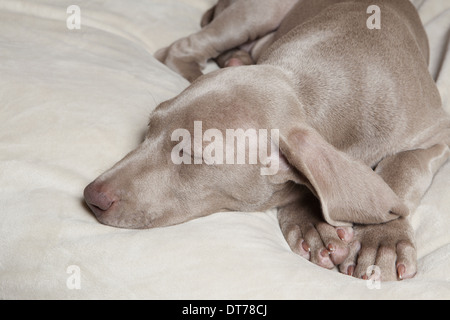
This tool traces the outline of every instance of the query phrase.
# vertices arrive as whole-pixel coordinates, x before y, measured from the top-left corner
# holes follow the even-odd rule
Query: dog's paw
[[[235,67],[240,66],[251,65],[255,64],[255,62],[252,58],[250,54],[248,52],[241,50],[235,49],[226,52],[220,55],[215,59],[217,64],[222,68]]]
[[[408,279],[414,277],[417,271],[417,257],[416,250],[413,239],[413,231],[408,221],[404,218],[399,219],[386,224],[362,226],[356,226],[354,240],[349,247],[350,251],[348,257],[340,264],[339,268],[342,273],[362,279],[366,279],[386,281],[392,281]]]
[[[306,259],[324,268],[331,269],[336,265],[343,263],[350,253],[348,244],[353,240],[353,229],[349,227],[336,228],[324,222],[316,222],[311,222],[299,223],[285,227],[283,231],[286,239],[292,251]]]
[[[202,75],[201,66],[199,62],[197,62],[197,58],[194,52],[190,52],[189,43],[186,37],[185,39],[181,39],[175,42],[169,47],[158,50],[154,55],[155,58],[167,66],[174,71],[178,73],[186,79],[191,82],[192,82]]]
[[[330,269],[344,262],[348,256],[350,252],[348,244],[353,240],[354,233],[352,227],[334,227],[325,222],[321,214],[320,202],[311,192],[307,191],[296,202],[279,210],[278,215],[281,230],[292,251],[297,254],[322,267]]]

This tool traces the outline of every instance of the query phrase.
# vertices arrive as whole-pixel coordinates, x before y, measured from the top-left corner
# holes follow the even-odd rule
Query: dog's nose
[[[107,212],[118,199],[117,198],[112,191],[107,189],[104,185],[93,182],[85,188],[84,193],[85,200],[90,209],[94,212],[94,214],[98,217]]]

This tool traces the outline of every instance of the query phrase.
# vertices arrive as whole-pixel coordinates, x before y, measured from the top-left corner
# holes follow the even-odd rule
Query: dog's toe
[[[409,279],[414,277],[417,271],[417,257],[416,250],[411,238],[409,225],[405,221],[399,220],[383,225],[356,226],[355,240],[350,244],[348,257],[343,261],[339,267],[340,272],[361,279],[366,279],[385,281],[392,281]]]
[[[290,226],[286,233],[286,239],[292,250],[299,255],[322,267],[330,269],[344,261],[349,254],[348,244],[344,239],[352,239],[353,235],[353,231],[349,228],[342,229],[342,228],[337,229],[326,223],[319,223],[315,224],[309,223],[307,224],[298,224]]]

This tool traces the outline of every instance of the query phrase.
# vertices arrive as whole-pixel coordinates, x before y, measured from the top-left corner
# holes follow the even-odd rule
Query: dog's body
[[[201,76],[200,66],[206,59],[217,58],[223,66],[258,64],[254,66],[223,69],[201,77],[179,96],[160,105],[152,114],[146,142],[85,189],[86,201],[102,223],[120,227],[146,228],[171,225],[224,210],[257,211],[278,207],[281,229],[293,251],[328,269],[338,264],[343,273],[365,278],[369,266],[379,265],[383,281],[412,277],[416,272],[416,254],[412,230],[406,216],[415,210],[437,171],[450,157],[450,119],[442,108],[439,93],[428,71],[428,41],[416,11],[408,0],[387,1],[289,0],[222,0],[203,17],[203,31],[175,43],[157,54],[158,58],[191,81]],[[174,144],[172,133],[181,127],[193,132],[194,121],[202,121],[204,129],[213,129],[224,132],[232,128],[278,129],[281,170],[274,176],[261,176],[258,169],[268,164],[224,166],[175,165],[169,160]],[[375,4],[381,9],[382,29],[369,29],[366,24],[368,17],[367,8]],[[196,145],[205,151],[206,145]]]

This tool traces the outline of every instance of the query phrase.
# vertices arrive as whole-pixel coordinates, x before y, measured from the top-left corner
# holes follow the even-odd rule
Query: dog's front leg
[[[279,209],[278,216],[279,223],[283,234],[292,251],[306,259],[324,268],[331,268],[342,263],[348,256],[350,252],[348,245],[353,240],[353,231],[351,227],[346,227],[336,228],[328,224],[323,218],[320,205],[320,201],[305,187],[302,191],[297,201],[289,205]]]
[[[352,247],[358,246],[361,250],[353,250],[349,256],[340,267],[341,272],[360,278],[380,277],[380,280],[387,281],[411,278],[417,273],[417,257],[414,241],[414,233],[408,218],[402,218],[385,224],[364,226],[355,226],[355,240]],[[405,203],[411,212],[415,211],[421,199],[430,186],[435,174],[449,158],[450,152],[447,144],[440,144],[427,149],[420,149],[403,152],[385,159],[377,166],[376,171]],[[380,272],[372,274],[376,269]]]
[[[385,159],[379,164],[375,170],[392,189],[404,202],[408,207],[411,212],[415,211],[425,193],[429,188],[435,175],[440,168],[446,163],[450,156],[450,151],[448,146],[444,143],[433,146],[428,149],[420,149],[403,152]]]
[[[385,224],[375,225],[358,225],[354,227],[354,241],[350,245],[352,249],[348,257],[339,267],[341,272],[361,279],[367,279],[383,281],[394,281],[398,279],[402,280],[414,277],[417,270],[417,258],[416,249],[414,241],[414,232],[408,219],[403,217]]]

